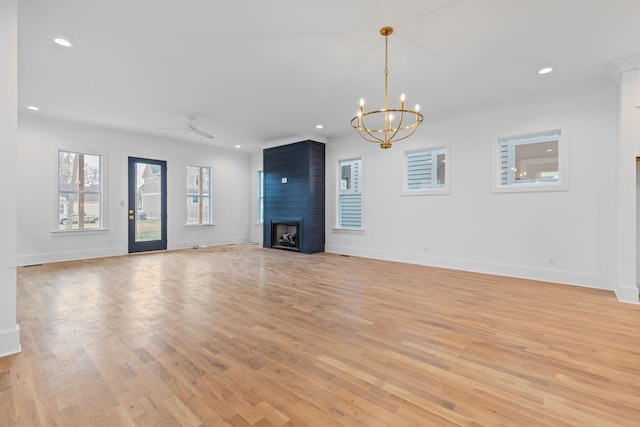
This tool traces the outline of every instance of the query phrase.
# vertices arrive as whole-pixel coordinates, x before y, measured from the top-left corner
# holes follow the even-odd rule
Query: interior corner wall
[[[618,95],[615,88],[605,89],[601,87],[590,92],[492,110],[486,109],[431,123],[426,116],[425,122],[413,137],[386,150],[356,137],[327,144],[326,210],[327,252],[367,257],[613,290],[616,280],[616,183],[617,105]],[[554,129],[560,127],[570,128],[569,191],[514,193],[492,193],[491,174],[491,145],[494,138]],[[444,142],[451,144],[447,165],[450,170],[450,194],[423,196],[402,196],[405,151],[439,145]],[[353,231],[336,229],[338,161],[355,157],[363,157],[363,230]]]
[[[640,111],[637,107],[640,103],[640,73],[635,69],[622,72],[619,84],[618,120],[619,126],[616,175],[618,180],[616,185],[617,195],[617,273],[616,296],[622,301],[636,303],[640,302],[639,291],[637,285],[637,247],[636,234],[637,214],[636,158],[640,155]]]
[[[223,149],[211,146],[56,120],[37,118],[30,114],[20,114],[18,128],[18,177],[10,182],[21,182],[18,197],[18,242],[17,251],[18,265],[23,265],[128,254],[127,183],[127,162],[129,156],[167,161],[167,175],[168,219],[167,227],[168,249],[178,249],[248,242],[250,238],[250,221],[251,157],[249,153]],[[102,154],[105,168],[103,195],[105,230],[101,231],[58,233],[57,170],[58,150],[66,150]],[[186,166],[212,167],[212,185],[213,225],[201,226],[186,226]]]
[[[17,235],[16,231],[17,213],[16,209],[17,191],[16,180],[17,168],[15,160],[17,156],[17,34],[17,2],[14,0],[0,1],[0,156],[3,160],[3,166],[0,170],[0,185],[4,208],[0,210],[0,221],[4,226],[0,243],[0,357],[21,352],[19,327],[17,323],[16,298],[16,253]]]

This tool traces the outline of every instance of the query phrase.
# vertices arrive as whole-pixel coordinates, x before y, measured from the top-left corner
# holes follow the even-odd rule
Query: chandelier
[[[413,135],[423,120],[423,116],[419,111],[419,107],[416,103],[415,110],[405,109],[405,94],[403,93],[400,98],[400,108],[391,110],[388,106],[388,36],[393,33],[393,28],[388,26],[380,29],[380,34],[385,37],[384,100],[384,107],[381,109],[364,112],[364,99],[360,99],[360,109],[357,114],[351,121],[351,126],[358,131],[360,136],[367,141],[377,143],[379,143],[381,148],[386,149],[390,148],[393,142],[401,141]],[[395,113],[399,117],[394,117]]]

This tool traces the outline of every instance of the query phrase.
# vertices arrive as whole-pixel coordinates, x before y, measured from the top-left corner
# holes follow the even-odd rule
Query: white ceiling
[[[319,134],[331,141],[356,132],[348,126],[362,96],[370,108],[381,108],[384,77],[384,38],[378,34],[382,25],[396,28],[389,40],[389,90],[392,105],[402,92],[406,92],[409,104],[420,103],[428,127],[430,119],[482,105],[605,81],[611,63],[640,53],[640,0],[315,0],[248,0],[242,1],[184,0],[19,0],[19,111],[29,114],[82,122],[231,148],[237,143],[250,150],[262,143],[301,134]],[[187,115],[197,116],[196,125],[217,138],[213,140],[178,130],[160,130],[156,128],[182,126]],[[55,37],[67,37],[75,47],[66,49],[52,43]],[[555,68],[551,74],[540,76],[536,71],[545,65]],[[41,107],[37,113],[26,110],[29,103]],[[321,131],[314,128],[319,122],[325,126]]]

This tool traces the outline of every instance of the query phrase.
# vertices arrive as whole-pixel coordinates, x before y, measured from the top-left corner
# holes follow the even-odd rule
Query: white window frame
[[[212,188],[213,180],[213,172],[211,166],[205,166],[190,164],[184,168],[185,177],[183,181],[184,185],[185,197],[183,198],[184,208],[184,227],[205,227],[214,225],[213,220],[213,192]],[[208,193],[197,194],[189,191],[189,187],[187,180],[189,177],[189,168],[196,168],[204,170],[204,169],[208,170]],[[192,201],[202,199],[208,199],[209,203],[209,208],[206,217],[200,218],[201,223],[192,224],[188,222],[189,215],[188,210],[189,209],[188,202],[190,198],[193,203],[197,203]],[[194,185],[198,185],[198,175],[194,175]]]
[[[364,161],[363,157],[355,157],[353,158],[341,159],[337,161],[336,180],[336,229],[343,230],[363,230],[364,226],[364,201],[363,178]],[[360,208],[360,225],[356,227],[343,225],[341,219],[341,198],[345,195],[359,195],[361,203]],[[359,169],[357,183],[357,188],[347,189],[343,189],[342,175],[342,171],[341,171],[343,164],[353,163],[355,162],[359,162]],[[352,170],[352,182],[356,182],[353,173],[353,167]]]
[[[264,171],[260,169],[257,173],[257,203],[256,220],[257,224],[264,224]]]
[[[55,150],[55,161],[56,167],[54,171],[56,178],[52,181],[55,187],[55,207],[54,226],[52,230],[52,234],[57,235],[68,235],[80,233],[85,234],[89,234],[97,232],[105,232],[107,223],[104,214],[107,210],[105,197],[106,191],[106,181],[107,157],[105,153],[99,152],[89,149],[59,148]],[[98,188],[99,195],[98,208],[96,213],[98,217],[98,227],[69,229],[60,228],[61,219],[59,215],[63,214],[64,209],[61,205],[60,200],[60,184],[59,180],[60,162],[60,152],[95,156],[99,158],[99,176],[100,176]]]
[[[569,165],[570,131],[568,126],[550,126],[527,132],[503,132],[492,135],[491,162],[491,192],[498,193],[535,192],[560,191],[569,191]],[[511,177],[506,184],[502,184],[502,169],[501,154],[503,141],[513,141],[508,148],[510,155],[514,155],[514,147],[521,144],[532,144],[546,142],[554,139],[546,137],[558,133],[558,181],[538,181],[532,180],[514,181],[513,176],[514,171],[505,171]]]
[[[426,146],[422,148],[404,151],[403,186],[401,196],[416,196],[435,195],[450,194],[451,182],[451,151],[449,142],[443,142],[443,143]],[[436,154],[444,153],[445,172],[444,177],[444,184],[440,185],[434,182],[438,172],[432,174],[432,182],[429,187],[417,189],[410,189],[408,181],[409,155],[415,153],[429,153]]]

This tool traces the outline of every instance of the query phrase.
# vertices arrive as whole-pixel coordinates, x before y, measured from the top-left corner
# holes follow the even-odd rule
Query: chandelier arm
[[[360,128],[362,129],[358,129],[360,136],[367,141],[377,143],[382,143],[385,141],[372,133],[373,132],[366,128]],[[366,138],[368,137],[364,135],[366,134],[371,138]],[[362,133],[363,129],[365,133],[365,134]]]
[[[384,141],[370,132],[373,132],[371,131],[364,126],[360,127],[361,126],[353,126],[353,121],[357,118],[353,118],[351,126],[359,132],[360,137],[364,139],[369,142],[379,143],[383,143]],[[367,134],[370,138],[366,137]]]
[[[383,140],[374,136],[373,139],[368,138],[368,137],[361,132],[360,133],[360,137],[366,141],[380,144],[384,142]]]
[[[383,143],[384,140],[374,135],[374,133],[379,133],[383,131],[379,130],[374,130],[368,129],[364,123],[364,118],[356,116],[351,120],[351,126],[359,132],[360,137],[370,142],[379,143]],[[358,120],[358,124],[354,126],[354,121]],[[372,139],[366,138],[365,134],[370,136]]]
[[[419,125],[423,120],[423,116],[419,113],[409,110],[401,111],[395,110],[393,111],[399,112],[403,115],[405,111],[411,112],[411,113],[416,115],[416,122],[403,127],[401,126],[402,118],[391,139],[386,142],[391,143],[401,141],[410,137],[417,131]],[[401,129],[403,131],[407,130],[411,131],[407,134],[402,136],[396,139],[394,139],[396,135]]]
[[[399,138],[392,142],[396,142],[401,141],[410,137],[415,133],[418,128],[417,124],[413,124],[408,126],[404,129],[412,129],[410,133]]]
[[[400,112],[400,116],[395,132],[393,128],[389,130],[394,131],[390,138],[385,142],[391,143],[395,141],[397,141],[397,139],[394,140],[395,136],[397,135],[400,130],[404,130],[404,128],[402,128],[402,124],[405,110],[402,109],[398,112]]]

